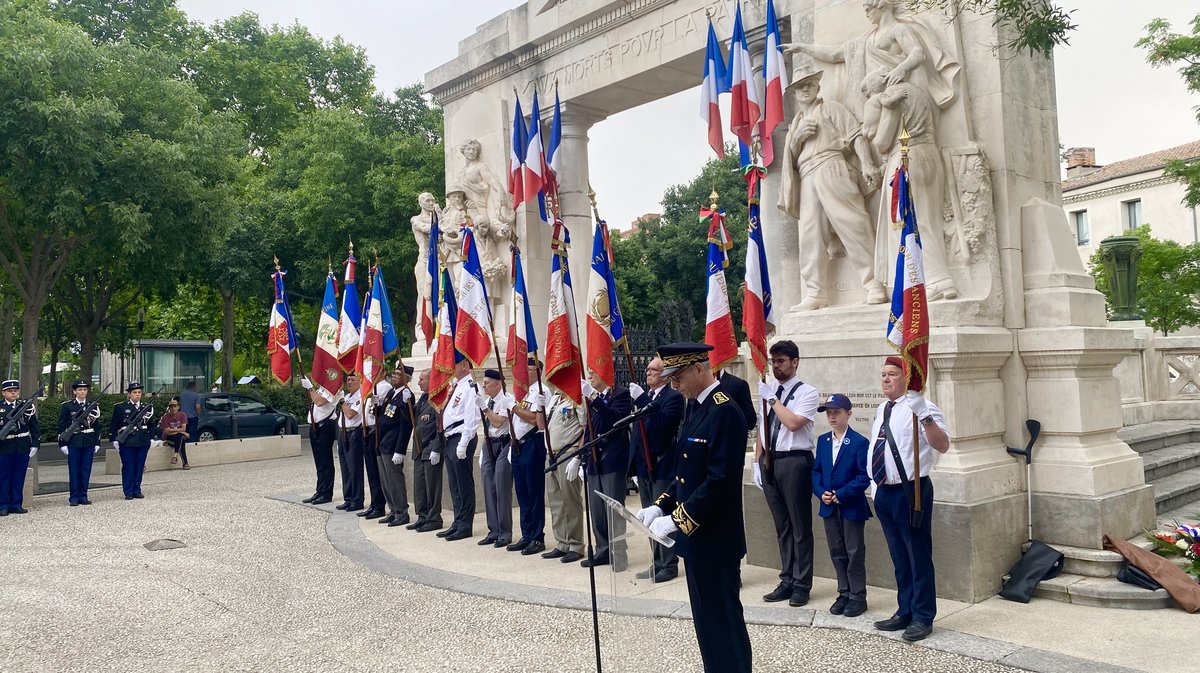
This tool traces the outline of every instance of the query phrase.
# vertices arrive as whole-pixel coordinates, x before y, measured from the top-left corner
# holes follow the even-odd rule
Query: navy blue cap
[[[81,388],[90,388],[90,384],[86,380],[82,379],[78,379],[73,382],[70,389],[75,390]]]
[[[503,379],[498,370],[493,369],[486,369],[484,372],[484,378],[500,381]]]
[[[19,380],[13,379],[3,380],[2,389],[7,390],[20,389],[20,384]]]
[[[663,375],[668,376],[685,367],[708,361],[708,354],[714,347],[708,344],[693,342],[678,342],[660,346],[657,351],[657,356],[663,361]]]
[[[834,393],[817,409],[818,413],[822,413],[830,409],[836,409],[851,410],[853,406],[849,398],[845,394]]]
[[[130,381],[127,386],[126,392],[131,392],[135,390],[142,390],[143,388],[142,384],[137,381]]]

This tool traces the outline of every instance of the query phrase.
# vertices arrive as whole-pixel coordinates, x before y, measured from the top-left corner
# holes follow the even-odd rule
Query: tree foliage
[[[1146,50],[1148,62],[1156,67],[1177,66],[1188,90],[1193,93],[1200,93],[1200,14],[1196,14],[1191,23],[1191,35],[1173,32],[1169,22],[1160,18],[1154,20],[1146,26],[1146,35],[1136,45]],[[1188,207],[1200,206],[1200,162],[1175,160],[1167,163],[1165,175],[1179,179],[1186,187],[1184,202]],[[1200,119],[1200,105],[1195,108],[1198,121]]]
[[[1015,52],[1027,51],[1032,55],[1051,56],[1056,46],[1066,46],[1069,41],[1069,35],[1078,27],[1072,22],[1071,13],[1050,0],[908,0],[908,5],[917,10],[938,9],[955,13],[967,11],[984,16],[991,16],[994,24],[1011,36],[1004,45]]]
[[[1184,327],[1200,325],[1200,306],[1195,298],[1200,291],[1200,244],[1182,245],[1174,241],[1153,238],[1149,224],[1139,227],[1134,233],[1140,240],[1141,254],[1138,264],[1137,289],[1137,307],[1147,325],[1158,331],[1165,336]],[[1090,272],[1095,277],[1097,289],[1101,291],[1111,305],[1112,297],[1108,278],[1105,274],[1099,249],[1090,259]]]

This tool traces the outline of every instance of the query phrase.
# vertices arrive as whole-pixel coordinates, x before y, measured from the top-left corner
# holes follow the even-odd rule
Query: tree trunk
[[[42,346],[39,336],[40,328],[40,313],[45,301],[35,307],[27,303],[22,318],[22,348],[20,362],[21,395],[25,396],[32,395],[39,385],[40,381]]]
[[[57,346],[52,346],[50,350],[50,366],[49,381],[47,391],[47,395],[56,395],[58,388],[57,382],[58,366],[60,350]]]
[[[11,294],[5,293],[3,304],[0,310],[0,375],[8,379],[11,375],[11,370],[13,343],[12,335],[13,327],[13,316],[15,309],[15,301]]]
[[[96,347],[96,340],[97,332],[88,330],[78,334],[78,341],[80,345],[80,378],[85,381],[91,383],[93,374],[93,369]]]
[[[223,305],[223,324],[222,337],[224,342],[223,351],[222,389],[228,391],[233,390],[235,383],[233,379],[233,351],[235,324],[234,301],[235,293],[233,289],[227,289],[221,288],[220,293]]]

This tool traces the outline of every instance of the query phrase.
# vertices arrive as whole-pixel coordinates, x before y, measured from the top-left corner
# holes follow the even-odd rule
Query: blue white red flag
[[[527,362],[531,354],[536,357],[538,346],[528,299],[520,252],[514,248],[512,261],[514,272],[513,299],[513,319],[509,328],[506,360],[514,380],[514,396],[517,401],[523,401],[531,384]]]
[[[327,281],[315,340],[311,376],[313,382],[327,394],[326,398],[332,400],[342,388],[342,372],[338,362],[337,337],[338,333],[337,302],[337,289],[334,275],[331,270],[327,276]]]
[[[377,267],[371,266],[368,273],[367,286],[367,292],[365,296],[358,330],[359,338],[359,344],[354,370],[359,379],[361,385],[367,379],[364,360],[367,332],[367,323],[372,302],[373,281],[375,272]],[[373,388],[369,388],[362,386],[364,396],[369,395]]]
[[[490,307],[480,259],[474,240],[474,233],[472,228],[466,226],[463,230],[463,243],[462,252],[463,262],[458,290],[458,307],[456,320],[455,347],[476,367],[481,366],[491,351],[492,346],[490,334],[491,318]]]
[[[728,252],[732,247],[732,241],[724,225],[724,211],[716,211],[705,208],[700,211],[701,221],[709,221],[707,253],[707,300],[705,342],[714,348],[709,353],[709,361],[715,371],[737,357],[737,342],[732,319],[724,270],[728,264]]]
[[[568,231],[560,219],[556,217],[552,240],[552,267],[551,271],[545,363],[547,380],[577,405],[582,404],[581,380],[583,376],[583,361],[580,344],[574,295],[568,261],[570,238]]]
[[[344,372],[354,372],[356,368],[360,338],[359,329],[361,318],[361,310],[355,282],[356,260],[351,246],[350,252],[344,264],[346,268],[344,280],[341,311],[339,315],[339,320],[337,344],[339,364]]]
[[[545,176],[547,171],[542,139],[539,102],[537,92],[535,88],[531,117],[527,133],[528,139],[526,153],[524,159],[523,181],[524,197],[526,203],[537,199],[541,220],[546,221],[546,213],[544,195]]]
[[[716,37],[711,18],[708,24],[708,32],[703,79],[700,117],[705,120],[708,128],[708,142],[718,157],[724,158],[724,144],[719,105],[719,95],[729,91],[729,84],[720,44]]]
[[[280,383],[286,383],[292,378],[290,352],[298,346],[298,341],[288,299],[284,285],[284,276],[286,272],[278,269],[273,275],[275,297],[270,318],[270,324],[267,351],[270,356],[272,373]]]
[[[361,385],[365,395],[370,395],[381,380],[386,367],[386,358],[399,350],[399,344],[382,269],[377,265],[374,270],[372,286],[363,336]]]
[[[562,131],[560,102],[556,85],[554,111],[546,153],[546,177],[547,191],[556,198],[558,193],[560,172],[562,165],[561,155],[557,152],[561,144]]]
[[[464,358],[455,348],[454,339],[456,324],[457,305],[449,273],[446,269],[442,269],[439,278],[441,302],[439,306],[437,325],[438,335],[432,355],[432,363],[428,393],[430,402],[440,411],[444,407],[449,398],[454,378],[455,365]]]
[[[440,238],[440,227],[438,214],[435,209],[431,214],[431,223],[429,244],[426,252],[428,259],[426,272],[430,286],[429,298],[423,300],[421,326],[425,341],[426,350],[430,349],[437,334],[436,327],[436,314],[439,309],[439,287],[440,283],[438,242]]]
[[[766,342],[775,331],[775,322],[765,243],[763,237],[760,208],[761,184],[765,172],[760,166],[752,165],[747,169],[746,177],[750,193],[748,200],[748,237],[745,266],[742,325],[749,345],[753,361],[760,374],[765,374],[769,359]]]
[[[766,35],[764,57],[764,104],[763,119],[761,123],[761,150],[763,166],[769,166],[773,161],[773,146],[771,135],[784,120],[784,93],[788,84],[781,37],[774,7],[773,0],[768,0],[766,12]]]
[[[611,388],[615,383],[614,349],[623,342],[624,336],[623,320],[620,311],[616,285],[612,270],[613,261],[609,241],[607,223],[603,220],[598,220],[595,225],[591,266],[586,334],[587,367]]]
[[[887,328],[887,340],[903,359],[908,390],[921,392],[925,389],[928,367],[929,318],[923,264],[922,246],[911,195],[907,170],[903,167],[897,169],[892,182],[892,221],[903,225],[896,264],[890,313]]]
[[[748,43],[743,28],[740,2],[737,7],[729,57],[729,76],[731,96],[731,131],[744,143],[749,145],[761,115],[760,99],[750,57]]]
[[[528,145],[528,139],[519,97],[514,90],[514,101],[513,122],[510,152],[510,164],[508,189],[513,198],[513,208],[515,209],[524,201],[525,193],[523,182],[525,155]]]

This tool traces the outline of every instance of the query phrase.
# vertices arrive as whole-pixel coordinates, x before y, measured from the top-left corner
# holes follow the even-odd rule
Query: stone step
[[[1120,582],[1114,578],[1090,577],[1062,572],[1057,578],[1040,582],[1034,592],[1034,596],[1073,604],[1109,608],[1143,610],[1169,608],[1174,603],[1164,589],[1151,591],[1132,585]]]
[[[1082,548],[1056,544],[1051,546],[1064,554],[1063,574],[1067,574],[1098,578],[1111,578],[1116,576],[1127,564],[1124,558],[1115,552],[1100,549]],[[1139,536],[1128,541],[1149,551],[1154,545]]]
[[[1147,483],[1193,468],[1200,467],[1200,442],[1189,442],[1157,449],[1142,454],[1145,478]]]
[[[1200,440],[1200,422],[1194,421],[1155,421],[1157,422],[1122,427],[1117,433],[1118,437],[1138,453],[1145,453],[1168,447]]]
[[[1162,513],[1177,509],[1200,499],[1200,467],[1186,470],[1153,481],[1157,513]]]

